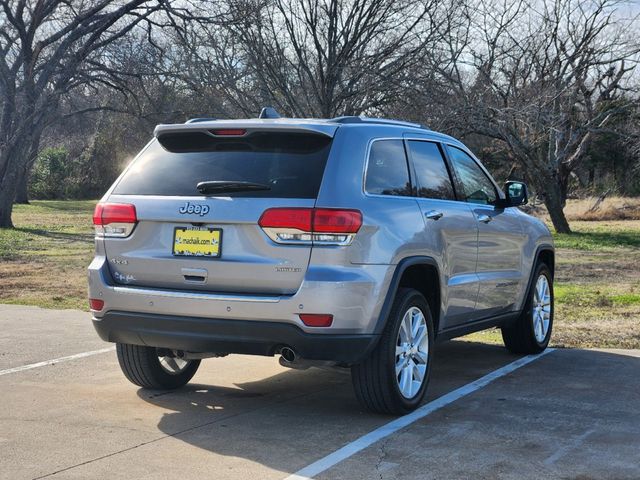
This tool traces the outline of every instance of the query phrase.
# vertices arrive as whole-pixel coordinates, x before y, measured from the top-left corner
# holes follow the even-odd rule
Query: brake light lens
[[[137,216],[135,206],[130,204],[110,203],[98,203],[95,208],[93,218],[96,235],[100,237],[118,237],[123,238],[129,236],[133,230],[137,222]]]
[[[259,225],[263,228],[284,228],[295,229],[307,232],[312,232],[313,213],[313,209],[307,208],[272,208],[265,211],[262,215],[259,221]]]
[[[302,208],[270,208],[263,213],[258,223],[268,236],[276,243],[291,244],[338,245],[349,245],[362,225],[362,215],[360,211],[348,209]]]
[[[218,136],[242,136],[246,134],[246,130],[244,129],[218,129],[216,130],[211,130],[210,132],[215,135]]]
[[[333,319],[333,315],[329,314],[299,314],[299,317],[306,326],[313,327],[327,327],[331,326]]]

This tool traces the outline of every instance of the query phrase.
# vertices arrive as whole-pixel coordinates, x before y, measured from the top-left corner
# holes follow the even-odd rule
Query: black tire
[[[417,408],[424,398],[428,383],[431,369],[434,333],[433,321],[428,303],[422,294],[415,289],[403,288],[398,290],[384,330],[376,347],[362,363],[352,366],[351,371],[352,381],[357,399],[364,408],[377,413],[398,414],[405,414]],[[396,360],[396,344],[401,323],[404,315],[412,307],[418,307],[423,314],[427,328],[428,338],[428,351],[426,365],[426,370],[421,387],[413,397],[407,398],[401,393],[395,368]]]
[[[547,348],[551,337],[553,324],[554,310],[553,277],[549,268],[545,263],[539,262],[534,268],[532,280],[530,288],[527,294],[527,299],[522,313],[518,319],[511,324],[502,328],[502,337],[506,348],[511,352],[515,354],[536,354],[542,352]],[[533,317],[534,311],[534,299],[536,284],[541,275],[544,275],[547,279],[549,287],[550,299],[550,314],[548,330],[545,337],[542,341],[538,341],[535,334]]]
[[[157,349],[153,347],[142,346],[118,343],[116,347],[118,360],[121,368],[128,380],[134,384],[144,388],[153,389],[175,389],[183,386],[189,382],[196,372],[200,364],[200,360],[190,360],[183,370],[178,373],[171,373],[161,365],[159,358],[159,353]]]

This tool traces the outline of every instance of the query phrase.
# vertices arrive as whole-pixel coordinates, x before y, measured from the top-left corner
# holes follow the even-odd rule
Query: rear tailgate
[[[331,143],[330,135],[313,132],[264,131],[255,129],[227,136],[193,137],[194,131],[174,132],[161,144],[156,140],[136,159],[115,186],[107,202],[135,205],[137,223],[132,233],[126,238],[105,238],[105,249],[112,275],[116,283],[176,290],[192,290],[260,294],[293,294],[302,283],[309,262],[311,247],[307,245],[285,245],[274,243],[257,224],[264,210],[274,207],[314,207]],[[247,181],[270,186],[268,190],[200,195],[195,185],[204,181]]]
[[[112,276],[117,283],[160,288],[265,294],[287,294],[296,292],[305,274],[311,252],[311,247],[278,245],[271,241],[257,224],[260,214],[269,207],[278,205],[313,206],[313,200],[306,200],[227,198],[214,198],[204,199],[196,197],[184,198],[150,197],[115,195],[109,201],[135,204],[138,222],[130,238],[110,238],[105,240],[105,247]],[[220,255],[217,259],[200,256],[179,256],[173,254],[175,229],[193,226],[221,229],[220,244]],[[206,215],[179,213],[186,204],[205,205],[210,209]]]

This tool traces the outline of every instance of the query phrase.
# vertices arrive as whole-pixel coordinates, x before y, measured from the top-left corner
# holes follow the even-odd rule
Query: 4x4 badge
[[[209,205],[202,205],[192,204],[189,202],[187,202],[178,210],[180,214],[198,214],[202,216],[206,215],[210,210]]]

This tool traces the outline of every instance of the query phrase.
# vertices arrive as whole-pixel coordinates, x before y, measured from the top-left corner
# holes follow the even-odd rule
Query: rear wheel
[[[117,343],[117,356],[121,369],[129,381],[143,388],[158,389],[176,389],[188,383],[196,372],[201,360],[187,360],[174,356],[170,350],[151,347]]]
[[[548,346],[552,332],[554,308],[553,301],[553,279],[550,271],[546,264],[538,263],[534,271],[533,282],[523,311],[520,317],[512,324],[502,328],[502,336],[506,348],[513,353],[526,354],[533,354],[542,352]]]
[[[381,413],[404,414],[416,409],[424,397],[429,380],[433,341],[433,323],[428,303],[417,290],[404,288],[398,291],[384,331],[377,346],[365,361],[352,367],[352,379],[356,395],[362,406],[369,410]]]

